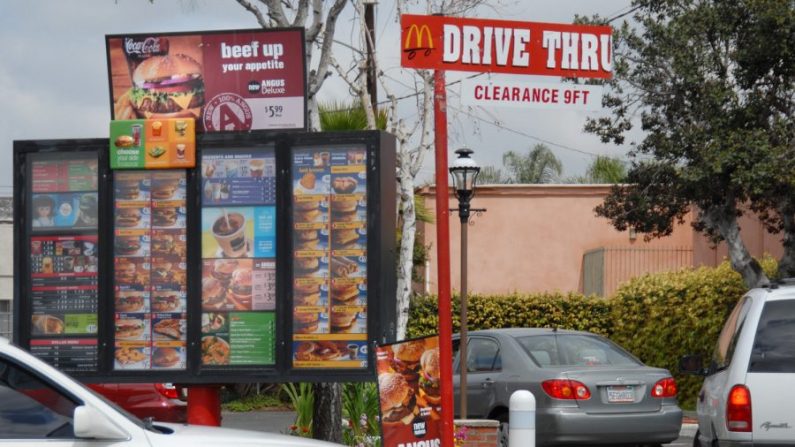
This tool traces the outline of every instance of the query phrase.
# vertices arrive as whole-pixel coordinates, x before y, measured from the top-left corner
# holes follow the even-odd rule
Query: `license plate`
[[[607,398],[608,402],[613,403],[621,403],[634,402],[634,388],[631,386],[611,386],[607,388]]]

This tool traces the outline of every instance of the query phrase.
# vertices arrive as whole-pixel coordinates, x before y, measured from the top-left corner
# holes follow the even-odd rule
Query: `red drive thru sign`
[[[586,78],[610,79],[612,75],[612,30],[610,26],[597,26],[543,23],[417,15],[403,15],[401,19],[402,35],[401,66],[407,68],[448,70]]]

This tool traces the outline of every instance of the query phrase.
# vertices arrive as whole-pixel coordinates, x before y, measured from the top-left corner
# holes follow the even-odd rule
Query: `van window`
[[[749,365],[749,372],[785,372],[790,373],[795,372],[795,300],[768,301],[764,307],[758,324]]]
[[[729,316],[718,338],[717,343],[713,352],[711,369],[714,371],[724,369],[731,363],[731,359],[740,333],[751,302],[747,297],[744,297],[735,307]]]

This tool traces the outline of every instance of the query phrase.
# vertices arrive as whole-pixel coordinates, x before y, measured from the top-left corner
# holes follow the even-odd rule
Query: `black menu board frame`
[[[252,131],[239,133],[205,134],[197,137],[197,168],[186,170],[185,214],[186,238],[186,340],[184,369],[119,369],[114,367],[115,313],[115,272],[114,245],[115,239],[114,172],[109,169],[108,139],[14,141],[15,179],[14,207],[16,211],[14,259],[15,324],[13,341],[28,350],[32,340],[30,286],[31,236],[63,233],[52,229],[32,231],[31,206],[30,162],[41,154],[52,154],[57,157],[96,156],[98,160],[98,182],[99,222],[97,230],[98,278],[98,362],[96,370],[74,370],[69,373],[86,382],[169,382],[204,384],[256,382],[335,381],[371,381],[375,373],[375,345],[395,341],[395,230],[396,218],[395,140],[392,135],[379,131],[321,133]],[[202,317],[202,194],[213,193],[213,184],[206,191],[201,170],[202,152],[210,154],[272,151],[276,194],[268,212],[276,235],[271,235],[275,257],[261,256],[268,263],[275,262],[275,306],[268,320],[273,326],[272,359],[265,362],[250,361],[246,356],[263,347],[255,340],[238,364],[204,364],[202,354]],[[361,234],[357,251],[340,253],[365,255],[357,283],[366,293],[365,314],[360,314],[357,329],[357,363],[347,361],[349,353],[340,348],[340,361],[335,367],[295,365],[294,348],[296,341],[293,320],[293,285],[296,277],[292,239],[295,211],[293,191],[295,179],[293,155],[297,149],[325,152],[353,148],[365,154],[360,178],[367,194],[360,194],[359,214],[367,220],[355,226]],[[252,320],[236,323],[244,337],[249,337]],[[338,308],[329,307],[330,312],[348,310],[345,306]],[[227,289],[231,299],[232,287],[226,282]],[[232,201],[228,206],[232,208],[240,205]]]

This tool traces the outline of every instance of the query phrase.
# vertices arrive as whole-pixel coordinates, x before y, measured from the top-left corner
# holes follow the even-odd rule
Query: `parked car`
[[[585,444],[660,444],[670,442],[678,438],[682,422],[682,412],[677,403],[677,386],[668,370],[646,366],[631,354],[602,336],[586,332],[535,328],[513,328],[469,332],[467,352],[467,417],[495,419],[500,421],[500,446],[508,445],[509,412],[509,398],[517,390],[524,389],[532,392],[536,400],[536,433],[538,445]],[[460,387],[458,339],[454,337],[454,379],[455,413],[459,413]]]
[[[151,417],[155,420],[163,422],[183,423],[187,422],[187,404],[183,394],[184,390],[170,383],[106,383],[102,384],[88,384],[90,388],[139,418],[143,419]]]
[[[683,358],[680,365],[683,372],[705,376],[697,401],[698,430],[694,445],[699,446],[722,446],[795,445],[795,412],[793,405],[795,401],[795,285],[790,282],[782,285],[775,284],[770,287],[751,290],[738,302],[724,324],[708,366],[703,368],[703,356],[695,355]]]
[[[77,445],[128,447],[211,447],[253,446],[264,447],[321,447],[338,445],[326,442],[284,435],[223,428],[143,421],[120,410],[116,406],[62,372],[9,343],[7,339],[0,337],[0,445],[26,446],[71,447]]]

